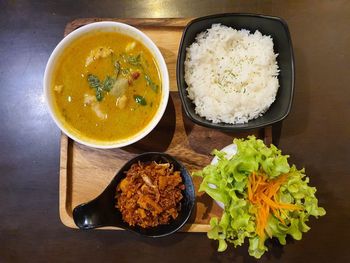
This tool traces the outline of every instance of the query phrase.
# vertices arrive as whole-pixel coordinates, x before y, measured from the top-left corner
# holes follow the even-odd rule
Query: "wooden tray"
[[[72,211],[75,206],[88,201],[99,195],[109,183],[121,166],[130,159],[141,153],[149,151],[159,151],[169,153],[185,164],[191,172],[200,169],[209,164],[212,158],[210,154],[214,148],[220,149],[232,142],[234,137],[245,137],[251,133],[264,139],[266,143],[272,143],[271,126],[264,129],[241,133],[227,133],[199,126],[190,121],[182,112],[181,103],[177,90],[175,73],[178,48],[183,29],[190,19],[103,19],[127,23],[139,28],[149,36],[160,49],[166,61],[170,77],[170,94],[168,106],[162,119],[155,129],[146,137],[140,141],[130,146],[118,149],[106,150],[96,149],[84,146],[61,134],[59,207],[61,220],[66,227],[76,228],[72,216]],[[212,216],[220,216],[222,212],[221,208],[206,194],[197,192],[201,179],[193,178],[196,190],[196,207],[188,223],[182,230],[192,232],[206,232],[209,228],[209,221]],[[78,19],[66,25],[65,35],[83,25],[93,22],[103,20],[101,19]],[[106,229],[119,229],[109,227]]]

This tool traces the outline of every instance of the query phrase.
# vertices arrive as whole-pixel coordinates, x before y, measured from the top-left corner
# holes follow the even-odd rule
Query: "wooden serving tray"
[[[101,193],[113,178],[118,170],[130,159],[143,152],[154,151],[166,152],[172,155],[180,161],[192,172],[200,169],[209,164],[212,158],[210,154],[214,148],[220,149],[232,142],[233,138],[243,137],[252,134],[264,139],[267,144],[272,142],[271,127],[242,133],[229,133],[203,127],[193,123],[183,113],[179,96],[177,92],[176,77],[176,63],[178,48],[184,26],[192,19],[102,19],[105,20],[123,22],[139,28],[151,38],[159,48],[165,58],[168,67],[170,78],[170,95],[168,105],[163,117],[158,125],[150,134],[140,141],[132,145],[118,149],[105,150],[91,148],[80,144],[72,140],[65,135],[61,134],[59,207],[61,220],[66,227],[77,228],[72,217],[72,212],[75,206],[93,199]],[[195,176],[194,181],[196,192],[196,206],[192,216],[182,231],[195,232],[205,232],[210,229],[209,222],[210,218],[214,216],[221,216],[222,210],[207,194],[197,192],[201,179]],[[75,20],[66,26],[65,35],[81,26],[93,22],[103,20],[92,18]],[[106,229],[119,229],[113,227],[109,227]]]

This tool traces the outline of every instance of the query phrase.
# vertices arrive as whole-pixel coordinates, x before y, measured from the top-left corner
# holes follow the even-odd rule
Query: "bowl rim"
[[[220,14],[214,14],[196,18],[188,22],[183,31],[178,51],[178,54],[176,66],[176,76],[178,89],[185,114],[190,120],[199,125],[210,128],[219,129],[225,131],[239,131],[250,130],[258,128],[262,128],[284,120],[290,113],[293,101],[295,85],[295,62],[292,41],[289,29],[286,21],[281,17],[249,13],[224,13]],[[184,81],[184,74],[180,73],[180,69],[184,67],[180,61],[185,59],[182,54],[182,50],[185,48],[184,44],[189,28],[194,24],[204,20],[227,17],[233,17],[233,16],[237,17],[241,16],[262,19],[268,19],[281,23],[287,36],[287,43],[291,58],[291,76],[292,74],[291,87],[289,92],[290,96],[290,99],[286,108],[280,117],[258,124],[253,125],[248,122],[243,124],[214,123],[194,113],[194,116],[190,110],[190,106],[187,100],[187,87],[181,84],[182,80]],[[199,121],[196,117],[203,118]],[[257,120],[260,116],[256,118]],[[254,119],[250,121],[256,120]]]
[[[157,125],[161,119],[167,107],[169,96],[169,75],[167,66],[164,58],[159,49],[153,41],[153,40],[140,30],[130,25],[124,23],[111,21],[101,21],[88,24],[78,28],[67,35],[58,43],[50,55],[50,56],[46,65],[43,80],[43,91],[49,113],[51,117],[62,132],[75,141],[79,143],[90,147],[104,149],[120,148],[134,143],[140,140],[149,134]],[[79,136],[70,131],[65,123],[58,117],[53,108],[52,95],[50,95],[50,91],[52,80],[52,73],[57,63],[57,59],[68,46],[77,39],[92,32],[100,30],[103,32],[104,28],[108,33],[108,29],[119,29],[121,34],[126,34],[127,31],[131,32],[130,36],[136,39],[144,45],[151,53],[155,59],[159,70],[162,88],[161,101],[157,111],[149,123],[141,130],[129,137],[123,139],[110,142],[91,139],[83,135]]]

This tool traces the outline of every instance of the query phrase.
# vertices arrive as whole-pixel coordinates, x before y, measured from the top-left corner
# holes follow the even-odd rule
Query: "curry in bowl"
[[[126,141],[142,133],[150,124],[159,110],[164,98],[161,73],[155,55],[138,39],[119,31],[108,31],[96,30],[80,36],[66,46],[58,57],[51,73],[51,80],[48,94],[51,98],[51,111],[64,130],[83,141],[105,145]]]

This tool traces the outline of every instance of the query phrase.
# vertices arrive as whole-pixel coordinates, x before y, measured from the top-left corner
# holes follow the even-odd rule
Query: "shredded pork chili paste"
[[[126,172],[126,176],[117,187],[116,192],[116,206],[122,213],[123,220],[131,226],[137,225],[144,228],[153,227],[162,224],[168,224],[171,219],[176,219],[181,208],[180,202],[183,197],[182,192],[185,188],[180,175],[180,171],[174,171],[173,166],[168,163],[159,164],[155,162],[145,163],[139,162],[132,165],[130,169]]]

